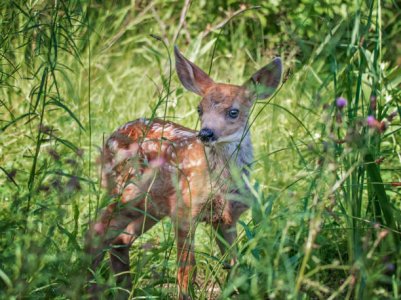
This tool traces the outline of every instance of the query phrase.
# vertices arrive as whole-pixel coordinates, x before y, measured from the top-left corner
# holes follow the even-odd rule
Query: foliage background
[[[184,54],[221,82],[240,83],[275,56],[281,56],[285,63],[285,82],[271,101],[257,103],[254,108],[252,131],[256,154],[252,182],[255,204],[239,225],[240,236],[236,244],[239,250],[239,262],[227,277],[210,228],[200,226],[196,242],[197,250],[198,278],[193,290],[196,299],[230,298],[247,299],[396,299],[400,297],[400,228],[401,196],[399,188],[401,180],[400,126],[401,38],[400,5],[395,1],[313,1],[305,0],[247,1],[79,1],[8,0],[0,2],[0,297],[5,299],[20,298],[83,298],[87,267],[82,250],[84,236],[89,223],[107,202],[100,187],[96,159],[103,141],[114,129],[130,120],[154,113],[193,128],[198,126],[196,110],[198,98],[181,88],[170,61],[172,46],[176,43]],[[169,221],[165,220],[153,230],[139,239],[132,248],[133,297],[176,298],[173,234]],[[107,297],[113,297],[117,291],[106,261],[97,279],[108,283]],[[343,109],[335,105],[338,97],[345,97],[348,103]]]

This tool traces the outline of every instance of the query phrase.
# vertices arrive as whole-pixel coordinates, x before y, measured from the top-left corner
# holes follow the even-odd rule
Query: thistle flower
[[[377,120],[376,120],[374,116],[368,116],[366,120],[367,125],[371,128],[375,129],[379,132],[382,133],[388,128],[388,124],[386,120],[384,120],[380,122]]]
[[[342,97],[340,97],[336,99],[336,105],[340,110],[344,108],[347,104],[347,100],[344,98]]]
[[[373,128],[377,127],[378,123],[378,122],[375,118],[374,116],[368,116],[366,120],[369,127]]]

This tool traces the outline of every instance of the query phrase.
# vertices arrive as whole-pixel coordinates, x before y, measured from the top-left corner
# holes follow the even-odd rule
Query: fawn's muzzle
[[[201,129],[198,135],[198,136],[202,142],[208,142],[215,141],[217,139],[214,133],[211,129],[207,128],[202,128],[204,129]]]

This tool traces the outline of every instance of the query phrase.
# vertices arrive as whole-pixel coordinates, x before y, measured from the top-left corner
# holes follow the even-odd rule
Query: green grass
[[[192,293],[199,299],[401,299],[400,249],[401,193],[397,183],[401,182],[401,93],[400,6],[394,1],[279,1],[238,3],[234,1],[194,1],[184,10],[184,2],[146,1],[7,1],[0,2],[0,299],[84,298],[87,267],[82,248],[88,224],[108,201],[99,185],[99,172],[96,160],[103,142],[114,129],[128,121],[145,116],[161,116],[192,128],[199,128],[196,109],[199,98],[183,89],[172,67],[170,56],[174,44],[218,81],[240,84],[277,54],[283,58],[286,72],[284,83],[271,101],[256,103],[251,117],[255,157],[251,181],[254,204],[238,225],[238,263],[229,274],[222,268],[222,257],[214,241],[215,235],[207,225],[198,227],[196,241],[198,277]],[[176,298],[174,234],[168,219],[135,242],[131,252],[132,263],[133,297]],[[107,296],[111,297],[117,291],[106,260],[97,279],[108,284]],[[347,98],[347,105],[341,109],[336,106],[337,97]],[[383,119],[389,119],[386,131],[379,128]],[[367,116],[372,116],[379,122],[367,124]]]

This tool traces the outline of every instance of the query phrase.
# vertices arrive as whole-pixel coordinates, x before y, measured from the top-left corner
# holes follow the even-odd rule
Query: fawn
[[[116,201],[108,205],[101,215],[100,219],[90,226],[86,243],[86,250],[92,257],[92,270],[96,270],[104,255],[104,248],[112,245],[110,254],[111,266],[117,277],[117,283],[131,289],[131,282],[129,271],[129,247],[135,239],[165,217],[170,216],[176,230],[178,271],[177,278],[180,299],[188,299],[188,283],[195,278],[194,236],[197,223],[203,221],[210,223],[222,236],[216,241],[222,253],[226,252],[226,246],[232,244],[236,237],[236,221],[249,206],[237,198],[241,190],[232,175],[235,170],[247,177],[253,158],[253,150],[249,130],[247,126],[250,108],[256,99],[265,99],[273,93],[280,83],[282,74],[282,64],[280,58],[275,59],[257,72],[242,86],[214,82],[208,75],[182,55],[175,46],[176,70],[179,78],[184,87],[202,97],[198,109],[202,129],[198,132],[168,121],[140,119],[126,124],[115,131],[106,142],[102,152],[102,182],[106,186],[111,197],[115,197]],[[91,285],[91,292],[95,294],[96,286]]]

